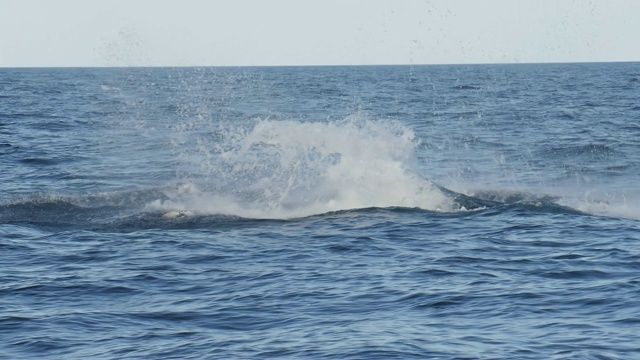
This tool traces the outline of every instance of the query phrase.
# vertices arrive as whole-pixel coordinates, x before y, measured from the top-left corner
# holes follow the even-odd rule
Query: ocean
[[[261,358],[370,359],[640,359],[640,63],[194,68],[0,68],[0,359],[250,359]]]

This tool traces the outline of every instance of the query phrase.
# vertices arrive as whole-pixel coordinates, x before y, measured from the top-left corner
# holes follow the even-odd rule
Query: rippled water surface
[[[640,99],[640,63],[608,64],[227,68],[0,69],[0,358],[21,359],[35,358],[94,359],[147,358],[530,359],[630,359],[640,357]]]

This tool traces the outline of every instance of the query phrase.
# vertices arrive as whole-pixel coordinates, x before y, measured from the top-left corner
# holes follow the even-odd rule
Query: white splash
[[[148,206],[155,210],[168,211],[188,211],[200,214],[216,214],[233,215],[250,218],[295,218],[342,210],[376,207],[403,207],[439,211],[452,211],[453,202],[428,180],[412,172],[417,141],[412,130],[396,122],[388,121],[372,121],[357,113],[341,121],[305,122],[289,120],[259,120],[248,126],[232,126],[211,132],[209,137],[199,137],[192,142],[194,150],[183,156],[200,172],[198,181],[185,182],[166,194],[168,199],[155,201]]]

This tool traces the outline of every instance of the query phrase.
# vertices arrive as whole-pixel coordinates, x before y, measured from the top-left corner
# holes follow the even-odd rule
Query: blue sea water
[[[155,359],[328,358],[345,359],[640,359],[640,63],[515,65],[203,68],[0,69],[0,358],[15,359]]]

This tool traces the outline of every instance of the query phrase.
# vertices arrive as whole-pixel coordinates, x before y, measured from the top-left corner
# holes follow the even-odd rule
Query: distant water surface
[[[222,68],[0,69],[0,358],[120,359],[124,358],[237,359],[243,358],[430,359],[640,359],[640,63],[598,64]]]

